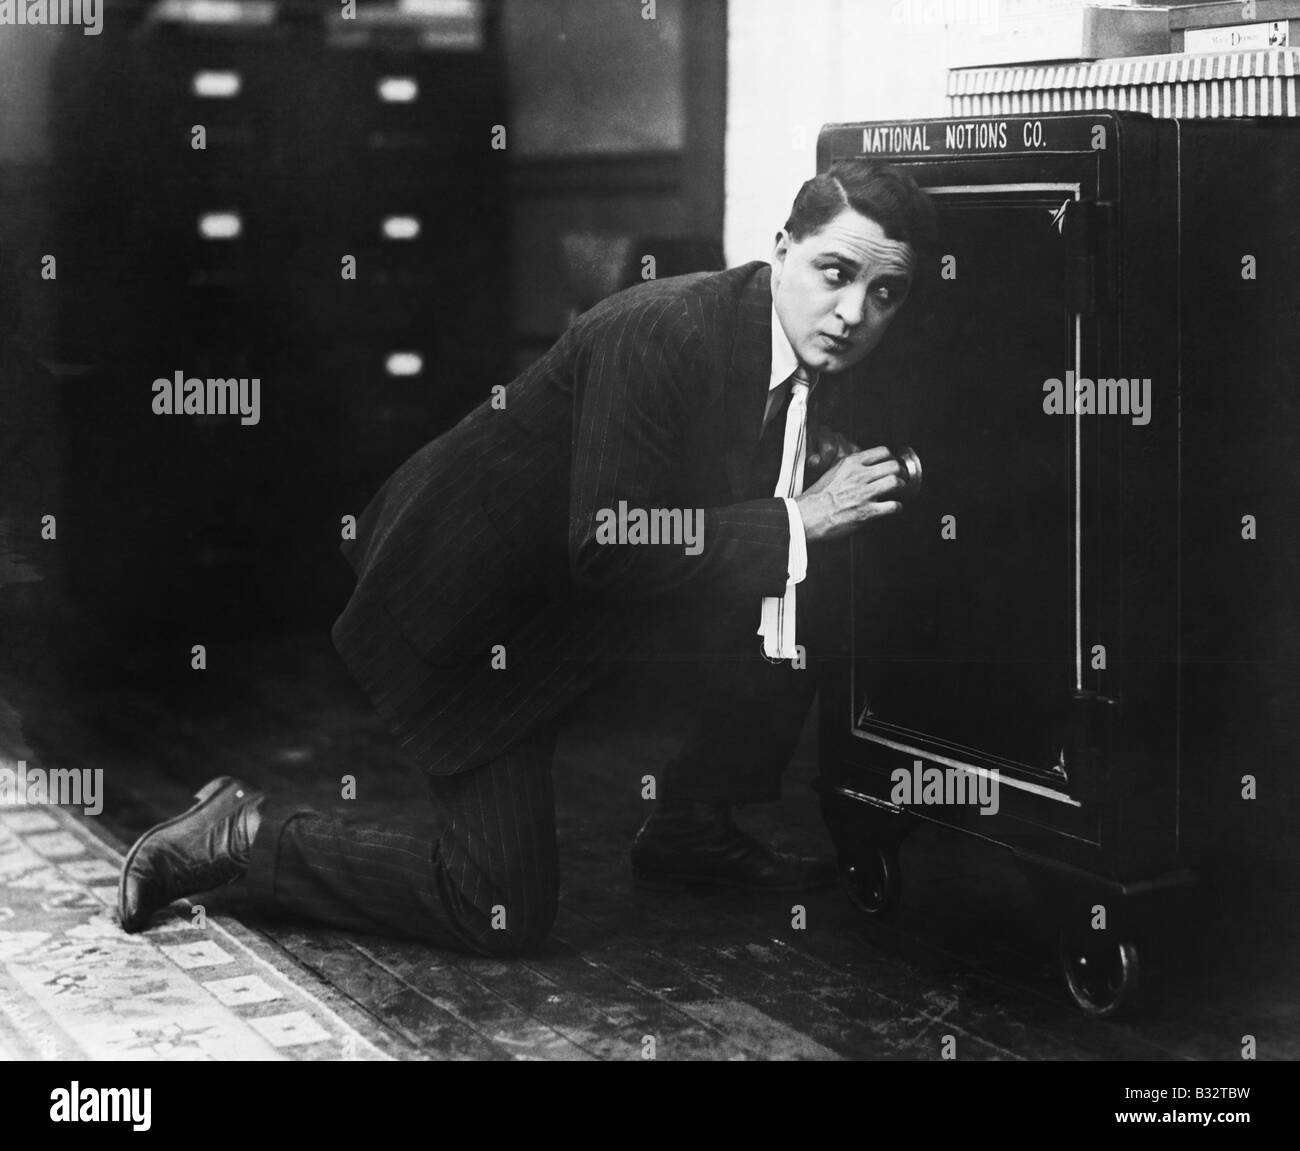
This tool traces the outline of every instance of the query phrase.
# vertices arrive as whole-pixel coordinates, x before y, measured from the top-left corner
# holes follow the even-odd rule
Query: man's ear
[[[783,263],[791,242],[788,232],[784,229],[780,229],[776,234],[773,252],[773,263]]]

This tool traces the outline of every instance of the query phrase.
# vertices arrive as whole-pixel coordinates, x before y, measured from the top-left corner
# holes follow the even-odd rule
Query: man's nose
[[[861,324],[865,314],[866,286],[861,284],[855,284],[844,289],[838,296],[835,312],[840,321],[848,328],[855,328]]]

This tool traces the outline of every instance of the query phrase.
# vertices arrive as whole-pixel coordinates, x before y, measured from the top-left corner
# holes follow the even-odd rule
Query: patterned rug
[[[128,935],[116,924],[116,893],[122,855],[57,806],[0,806],[0,1059],[109,1060],[373,1060],[390,1058],[323,1001],[331,994],[286,960],[276,965],[274,948],[236,922],[209,917],[201,925],[185,903],[172,906],[145,934]]]

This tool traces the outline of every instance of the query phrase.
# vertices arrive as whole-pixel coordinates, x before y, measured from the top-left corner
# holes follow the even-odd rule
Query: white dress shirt
[[[771,318],[771,373],[763,426],[764,430],[779,411],[780,388],[788,381],[799,365],[795,353],[781,324],[773,302]],[[794,499],[783,497],[789,520],[788,586],[802,582],[806,578],[807,560],[806,535],[802,519]]]

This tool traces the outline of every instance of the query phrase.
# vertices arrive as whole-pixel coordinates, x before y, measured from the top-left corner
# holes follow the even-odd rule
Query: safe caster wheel
[[[1058,945],[1058,963],[1069,995],[1080,1009],[1094,1018],[1117,1018],[1129,1013],[1137,1000],[1140,978],[1139,952],[1135,944],[1127,939],[1118,942],[1087,938],[1074,933],[1061,932]]]
[[[901,872],[897,847],[860,847],[842,854],[841,871],[850,899],[863,913],[877,919],[888,920],[896,915],[901,897]]]

